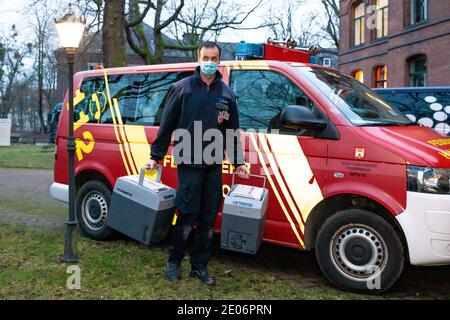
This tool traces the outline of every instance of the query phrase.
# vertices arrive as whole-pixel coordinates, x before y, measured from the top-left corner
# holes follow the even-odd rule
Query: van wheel
[[[404,249],[401,241],[397,233],[387,221],[373,213],[359,209],[350,209],[339,212],[327,219],[319,231],[315,246],[317,261],[324,275],[335,285],[342,290],[370,294],[379,294],[389,289],[397,280],[403,271],[404,263]]]
[[[99,181],[89,181],[82,186],[78,192],[76,198],[76,214],[79,227],[83,234],[88,237],[97,240],[103,240],[107,238],[111,232],[111,228],[106,224],[111,198],[111,191],[105,184]]]

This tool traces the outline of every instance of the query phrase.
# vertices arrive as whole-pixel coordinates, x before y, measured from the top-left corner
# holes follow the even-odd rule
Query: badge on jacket
[[[218,122],[220,125],[223,121],[224,120],[229,120],[229,112],[231,103],[231,99],[223,97],[219,97],[217,98],[216,99],[216,108],[218,111]]]

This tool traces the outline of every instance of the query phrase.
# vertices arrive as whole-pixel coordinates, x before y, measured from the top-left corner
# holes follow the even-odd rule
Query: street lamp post
[[[74,136],[74,117],[73,94],[73,69],[75,54],[85,29],[85,25],[81,19],[76,16],[69,3],[69,11],[60,19],[55,21],[57,32],[66,55],[68,66],[68,82],[69,86],[68,90],[69,108],[68,112],[69,116],[69,127],[67,148],[68,154],[69,193],[69,216],[66,224],[66,228],[64,250],[64,254],[61,258],[61,262],[72,263],[79,261],[79,257],[74,254],[73,247],[73,235],[77,224],[75,216],[75,181],[74,158],[76,147]]]

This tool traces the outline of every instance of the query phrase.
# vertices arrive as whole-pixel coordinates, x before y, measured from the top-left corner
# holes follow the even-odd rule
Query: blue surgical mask
[[[200,66],[201,70],[201,71],[206,77],[210,78],[214,76],[218,69],[218,65],[215,63],[211,61],[206,61],[208,62],[201,62]]]

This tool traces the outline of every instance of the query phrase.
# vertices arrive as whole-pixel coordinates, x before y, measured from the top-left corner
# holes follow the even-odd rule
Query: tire
[[[109,214],[109,207],[111,200],[111,191],[103,182],[97,181],[89,181],[83,185],[77,193],[76,198],[76,207],[75,207],[78,224],[81,231],[86,237],[98,240],[105,240],[110,234],[112,230],[106,223],[108,212]]]
[[[398,234],[388,222],[379,216],[371,212],[359,209],[350,209],[339,212],[327,219],[318,232],[315,248],[317,260],[321,270],[328,280],[340,289],[357,293],[372,294],[378,294],[386,291],[397,281],[403,271],[405,260],[403,246]]]

